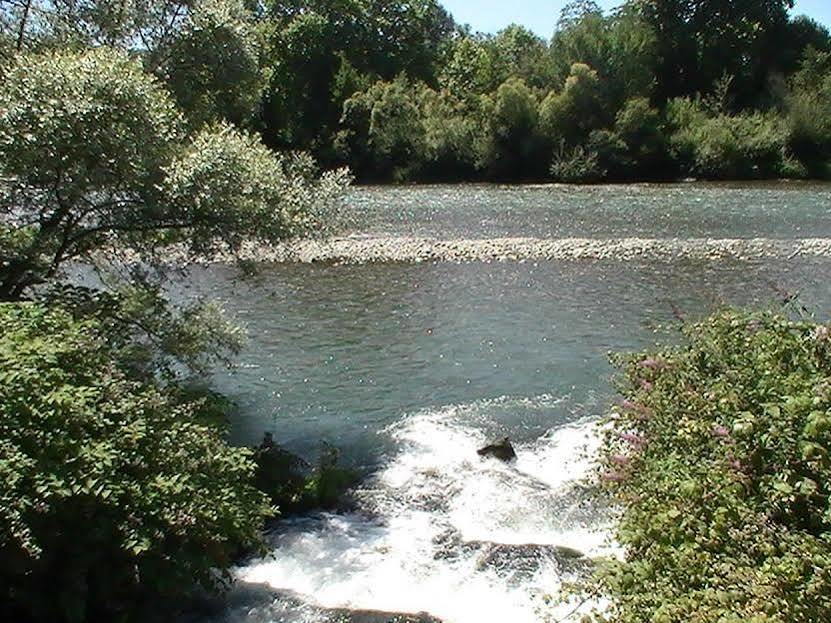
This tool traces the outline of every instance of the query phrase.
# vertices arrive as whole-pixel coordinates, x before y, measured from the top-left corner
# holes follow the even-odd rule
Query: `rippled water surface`
[[[217,372],[216,383],[239,404],[233,436],[252,444],[268,429],[288,448],[312,456],[322,439],[341,447],[345,461],[360,468],[367,478],[357,493],[358,510],[346,515],[319,515],[287,521],[273,532],[274,558],[253,562],[237,572],[247,584],[269,587],[265,593],[237,595],[215,622],[373,620],[364,610],[427,612],[449,622],[539,621],[545,595],[572,571],[555,546],[571,546],[588,553],[608,551],[603,513],[586,504],[577,482],[586,471],[595,438],[593,422],[613,399],[607,353],[675,339],[667,329],[679,311],[695,318],[722,305],[778,305],[784,291],[800,293],[800,305],[826,319],[831,302],[831,259],[794,257],[788,260],[596,261],[267,265],[256,282],[240,282],[228,267],[198,269],[180,294],[219,298],[231,316],[247,327],[251,339],[235,370]],[[428,187],[355,189],[348,200],[347,219],[354,234],[413,234],[453,239],[507,236],[611,238],[615,237],[814,238],[831,237],[831,186],[777,184],[758,186],[695,185],[573,188]],[[506,434],[516,441],[519,460],[512,467],[481,460],[474,451],[481,443]]]
[[[483,238],[509,236],[618,238],[623,237],[707,237],[768,238],[823,237],[831,235],[831,185],[775,182],[763,184],[706,184],[638,185],[581,187],[556,185],[515,187],[479,186],[367,187],[354,189],[350,202],[358,229],[374,234],[395,232],[444,238],[463,237]]]

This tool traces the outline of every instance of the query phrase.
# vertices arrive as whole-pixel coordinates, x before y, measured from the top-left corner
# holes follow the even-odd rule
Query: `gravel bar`
[[[390,262],[414,263],[423,262],[487,262],[560,260],[663,261],[682,259],[716,260],[723,259],[751,260],[768,258],[831,257],[831,238],[799,239],[770,239],[766,238],[744,239],[665,239],[643,238],[607,239],[575,238],[551,239],[540,238],[442,239],[390,236],[377,237],[355,236],[320,240],[306,240],[270,247],[248,244],[242,249],[242,258],[249,261],[276,262],[360,264]],[[231,259],[219,254],[208,262],[225,262]]]

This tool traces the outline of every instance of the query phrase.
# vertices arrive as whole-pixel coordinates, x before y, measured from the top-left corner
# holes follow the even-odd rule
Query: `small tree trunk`
[[[23,14],[21,18],[16,45],[16,51],[18,52],[22,51],[24,40],[26,27],[30,11],[32,0],[26,0],[23,9]]]

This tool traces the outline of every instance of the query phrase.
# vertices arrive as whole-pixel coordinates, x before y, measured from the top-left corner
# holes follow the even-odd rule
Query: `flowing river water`
[[[598,419],[614,399],[607,353],[671,341],[677,312],[695,318],[724,305],[778,306],[787,291],[809,312],[826,320],[831,299],[831,185],[683,185],[661,186],[535,187],[445,186],[352,189],[344,210],[348,232],[335,255],[268,263],[255,281],[239,281],[233,269],[217,264],[193,270],[180,295],[218,298],[230,316],[248,329],[249,342],[235,369],[216,373],[216,384],[238,404],[233,433],[238,442],[254,444],[269,430],[284,447],[312,458],[323,440],[340,448],[344,461],[365,475],[350,512],[316,514],[281,522],[269,532],[272,554],[235,569],[240,583],[218,610],[197,619],[204,623],[355,621],[389,621],[391,612],[454,623],[561,621],[575,606],[546,603],[562,583],[584,568],[567,547],[590,556],[613,553],[605,513],[588,502],[580,482],[591,466]],[[477,457],[476,447],[507,434],[516,444],[518,459],[512,466]],[[568,244],[589,252],[549,253]],[[622,250],[619,239],[639,241]]]

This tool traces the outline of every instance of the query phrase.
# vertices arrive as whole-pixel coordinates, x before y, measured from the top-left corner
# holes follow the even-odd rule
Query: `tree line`
[[[372,44],[355,45],[354,22],[331,14],[331,2],[305,3],[305,12],[281,17],[276,26],[276,44],[267,66],[274,68],[267,94],[278,93],[277,106],[270,96],[263,101],[263,131],[267,141],[278,147],[310,146],[323,161],[350,165],[361,180],[552,180],[568,182],[659,180],[693,177],[717,179],[826,176],[829,153],[829,56],[831,41],[828,31],[808,18],[789,16],[790,1],[744,1],[631,0],[607,15],[592,1],[580,0],[565,7],[549,42],[515,24],[492,36],[473,33],[452,23],[436,2],[405,3],[415,14],[405,15],[423,34],[410,54],[385,54],[386,64],[373,63]],[[372,3],[348,3],[352,10],[372,11]],[[374,22],[367,14],[359,23]]]
[[[792,0],[629,0],[605,14],[593,0],[578,0],[566,6],[549,41],[516,24],[489,36],[456,24],[437,0],[394,2],[379,0],[232,0],[151,2],[144,14],[126,18],[116,10],[122,2],[14,0],[4,15],[4,48],[40,49],[58,44],[120,45],[142,53],[147,70],[162,79],[193,125],[225,120],[257,132],[271,149],[309,151],[326,167],[348,165],[361,181],[550,180],[570,182],[658,180],[685,178],[730,179],[827,177],[831,147],[831,38],[827,29],[807,18],[791,16]]]

